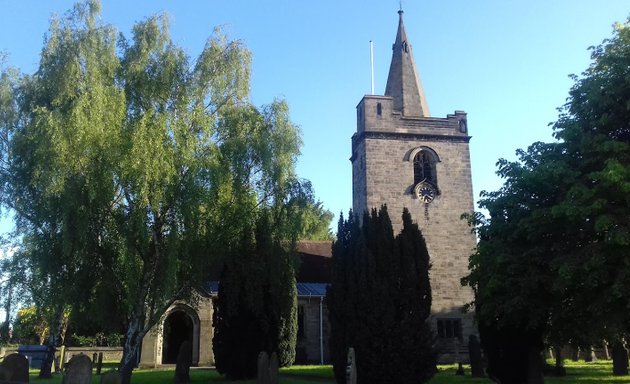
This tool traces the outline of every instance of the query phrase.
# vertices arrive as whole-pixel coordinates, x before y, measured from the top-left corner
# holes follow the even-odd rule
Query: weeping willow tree
[[[65,305],[116,297],[125,318],[126,330],[123,356],[120,367],[124,384],[129,382],[143,336],[175,300],[189,298],[194,287],[203,279],[207,266],[239,245],[243,232],[263,210],[281,212],[294,177],[294,166],[301,142],[298,128],[291,123],[286,103],[279,99],[259,109],[249,103],[250,53],[239,41],[229,40],[217,29],[194,60],[170,39],[167,15],[157,15],[135,24],[130,39],[120,36],[113,26],[101,22],[99,1],[92,0],[78,4],[62,18],[53,18],[42,49],[39,67],[35,73],[7,80],[8,100],[1,108],[14,114],[2,114],[2,202],[15,211],[22,255],[30,260],[29,267],[42,285],[47,301],[63,312]],[[58,343],[58,332],[52,330],[50,345]]]

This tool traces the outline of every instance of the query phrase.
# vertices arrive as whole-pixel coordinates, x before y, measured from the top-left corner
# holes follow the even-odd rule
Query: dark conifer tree
[[[289,366],[294,362],[297,333],[297,294],[295,282],[294,253],[275,238],[269,217],[265,211],[261,216],[254,231],[245,231],[242,242],[233,255],[227,258],[221,276],[213,320],[214,329],[213,346],[217,371],[232,380],[252,378],[256,376],[257,357],[260,352],[277,353],[281,366]]]
[[[215,358],[216,369],[220,374],[225,374],[228,379],[235,380],[253,377],[256,373],[256,363],[257,355],[263,348],[260,320],[261,301],[258,295],[262,292],[262,284],[259,274],[255,273],[258,259],[254,253],[253,236],[251,231],[244,231],[242,242],[238,250],[234,250],[235,254],[227,258],[221,274],[217,299],[214,306],[213,320],[214,334],[212,346]]]
[[[403,232],[395,238],[387,209],[384,205],[380,210],[365,214],[361,226],[351,212],[348,221],[340,219],[337,238],[333,245],[333,281],[327,296],[331,328],[331,354],[336,380],[340,383],[345,383],[345,367],[348,348],[355,347],[358,378],[369,378],[369,383],[404,383],[428,381],[435,373],[436,354],[433,348],[433,337],[427,319],[430,313],[431,293],[428,277],[429,259],[424,240],[417,225],[413,224],[408,210],[403,211]]]
[[[332,283],[327,292],[327,305],[329,310],[330,332],[330,340],[329,344],[334,373],[338,383],[345,383],[345,363],[348,346],[352,344],[349,339],[350,335],[348,325],[354,313],[354,308],[348,306],[350,290],[355,281],[353,271],[350,266],[353,258],[351,251],[356,249],[358,230],[353,212],[349,211],[348,220],[344,220],[342,213],[338,222],[337,237],[332,246],[333,262],[333,272]]]
[[[401,232],[396,239],[398,247],[399,257],[397,273],[398,284],[396,288],[398,294],[394,297],[396,302],[396,316],[395,323],[399,325],[393,328],[395,334],[394,339],[399,340],[395,350],[401,359],[393,359],[397,364],[392,368],[400,377],[399,383],[420,382],[427,382],[436,373],[436,363],[437,353],[433,346],[435,341],[428,321],[431,311],[432,296],[429,276],[430,260],[425,241],[417,224],[413,223],[409,211],[405,208],[402,215],[403,227]]]

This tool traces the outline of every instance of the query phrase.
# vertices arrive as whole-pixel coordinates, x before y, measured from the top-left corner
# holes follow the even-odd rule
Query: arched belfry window
[[[426,149],[422,149],[417,152],[413,158],[414,180],[414,185],[423,182],[428,182],[437,188],[437,183],[436,164],[438,160],[434,152]]]

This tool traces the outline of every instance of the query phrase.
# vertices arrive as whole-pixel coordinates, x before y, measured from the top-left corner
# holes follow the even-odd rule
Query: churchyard
[[[546,383],[555,384],[630,383],[630,377],[625,376],[617,377],[611,375],[611,361],[600,361],[592,363],[586,363],[582,361],[576,362],[565,360],[568,374],[564,377],[558,378],[546,376]],[[334,382],[331,366],[295,366],[293,367],[280,369],[279,384],[333,384]],[[470,367],[465,365],[466,376],[456,376],[456,365],[443,365],[438,367],[439,373],[428,383],[433,384],[474,384],[491,383],[490,379],[478,379],[470,377]],[[160,369],[142,369],[134,371],[132,378],[132,384],[171,384],[175,373],[173,368],[164,368]],[[218,383],[226,381],[213,369],[192,369],[190,373],[191,383]],[[52,380],[37,379],[38,370],[30,370],[30,383],[60,384],[62,380],[61,375],[55,375]],[[116,363],[106,363],[103,373],[117,365]],[[100,383],[100,376],[93,374],[92,383],[96,384]],[[236,381],[233,383],[256,383],[256,379],[246,381]]]

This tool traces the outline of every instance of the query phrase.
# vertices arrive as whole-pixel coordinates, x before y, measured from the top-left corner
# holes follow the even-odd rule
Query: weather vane
[[[401,0],[399,2],[399,10],[402,11],[403,9],[403,1]]]

